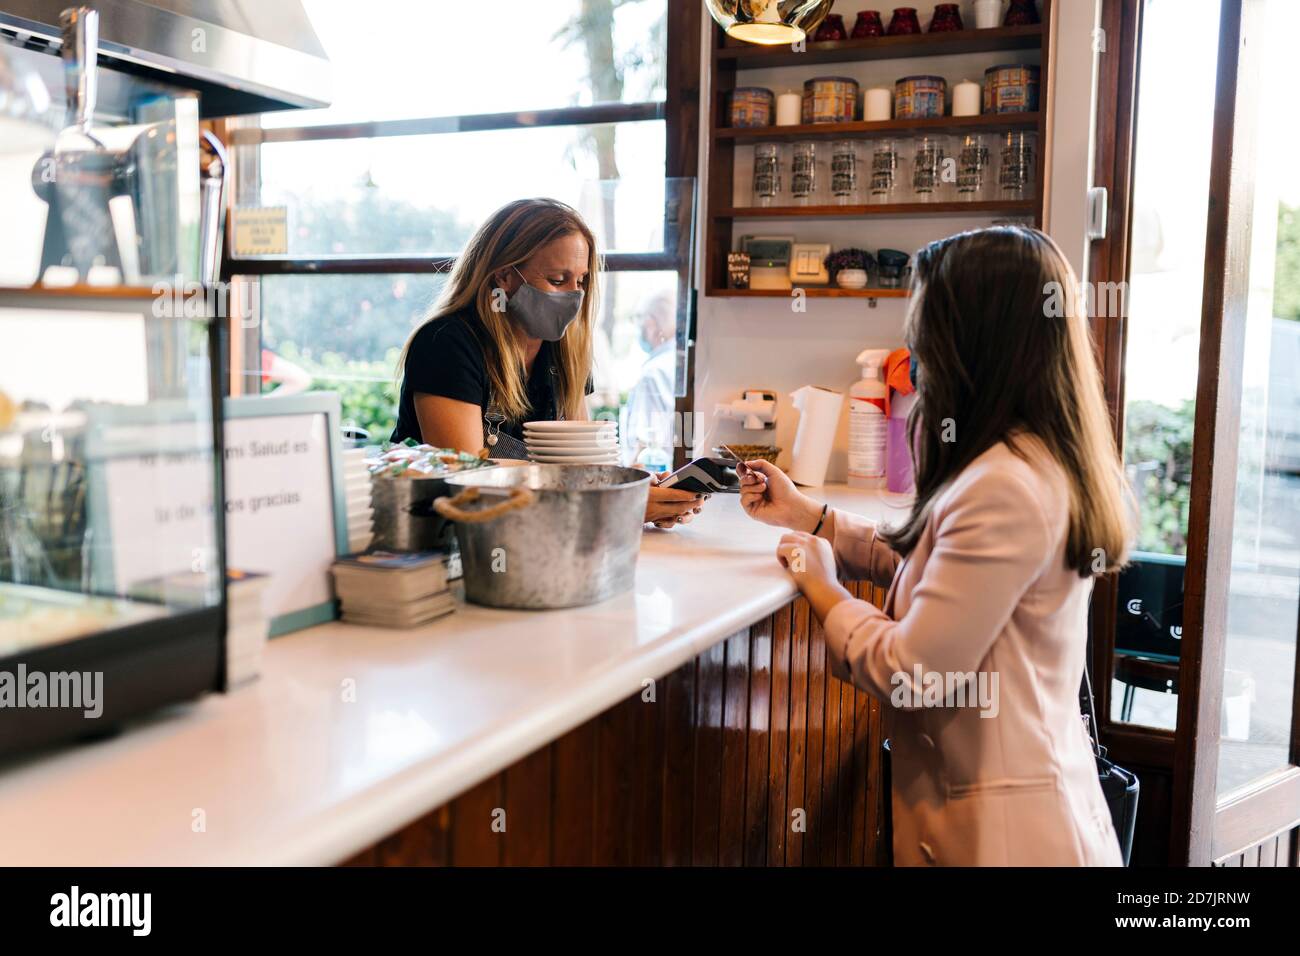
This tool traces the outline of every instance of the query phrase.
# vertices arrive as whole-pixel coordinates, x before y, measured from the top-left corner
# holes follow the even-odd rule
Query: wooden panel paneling
[[[810,711],[808,696],[809,623],[810,611],[807,600],[799,599],[792,606],[790,650],[789,713],[787,762],[786,815],[786,866],[802,866],[805,837],[808,824],[808,809],[806,796],[807,768],[806,764],[807,732]]]
[[[695,661],[672,673],[665,681],[665,757],[662,783],[664,790],[662,833],[662,864],[670,866],[690,864],[692,849],[694,758],[695,737],[694,733]]]
[[[507,826],[504,842],[504,864],[514,866],[544,866],[551,860],[551,809],[552,749],[545,748],[521,760],[505,772],[505,802]]]
[[[374,858],[370,865],[396,866],[415,865],[444,865],[449,862],[450,842],[451,810],[449,806],[444,806],[423,817],[404,831],[405,839],[390,837],[373,848]]]
[[[828,674],[824,634],[801,599],[742,632],[731,636],[652,685],[350,859],[348,865],[877,865],[890,861],[879,704]],[[856,584],[853,592],[879,604],[884,595]],[[794,810],[802,810],[803,829],[792,828]],[[492,827],[504,810],[505,832]]]
[[[552,860],[556,865],[578,866],[589,865],[594,862],[595,768],[594,758],[595,742],[595,724],[588,722],[551,744],[552,756]]]
[[[768,790],[768,838],[767,861],[769,866],[784,866],[786,835],[788,831],[787,796],[789,737],[790,655],[793,604],[787,605],[774,615],[772,636],[770,747]]]
[[[499,774],[473,787],[454,800],[452,804],[450,833],[451,861],[455,866],[499,866],[503,861],[504,832],[493,827],[500,819],[500,811],[504,810],[503,792],[506,774]]]
[[[1294,867],[1298,866],[1295,850],[1297,844],[1300,840],[1300,827],[1287,831],[1283,831],[1260,842],[1240,853],[1235,853],[1216,860],[1214,865],[1221,867],[1242,867],[1259,868]]]
[[[767,864],[768,775],[770,740],[772,636],[773,619],[769,618],[750,628],[749,726],[748,730],[745,808],[744,862],[748,866],[763,866]]]
[[[750,670],[750,634],[744,630],[725,641],[725,675],[722,725],[722,747],[719,834],[719,864],[729,866],[739,866],[745,863],[747,760],[748,755],[747,738],[749,712]]]
[[[640,703],[639,697],[633,697],[598,716],[594,721],[596,742],[595,807],[593,841],[593,858],[605,865],[626,865],[633,862],[633,843],[628,838],[631,831],[634,785],[639,756],[628,743],[635,738],[635,709]]]
[[[1281,837],[1279,836],[1266,841],[1259,846],[1259,854],[1257,860],[1258,865],[1262,867],[1275,867],[1277,863],[1278,850]]]
[[[823,786],[822,809],[823,830],[820,841],[820,863],[824,866],[836,866],[838,851],[837,847],[839,828],[839,801],[845,783],[842,773],[839,726],[842,694],[853,692],[851,686],[831,675],[828,664],[825,679],[823,718]],[[814,633],[814,639],[824,647],[824,635],[819,627]]]
[[[854,750],[857,705],[855,688],[846,684],[841,689],[839,729],[841,761],[839,781],[838,820],[836,860],[837,865],[846,866],[851,864],[855,775],[859,762],[859,756]]]
[[[825,744],[826,651],[821,627],[815,616],[809,613],[809,643],[807,689],[807,735],[805,753],[805,806],[807,810],[807,831],[804,836],[802,864],[806,866],[820,865],[823,834],[831,832],[823,819],[826,786],[824,762]]]
[[[699,679],[696,686],[695,747],[695,778],[693,842],[692,862],[697,865],[716,866],[719,859],[719,828],[720,820],[723,706],[725,685],[725,655],[726,641],[721,641],[697,658]]]
[[[662,861],[664,802],[663,774],[666,755],[666,722],[663,718],[661,695],[665,689],[663,680],[654,680],[650,686],[643,687],[641,694],[636,698],[634,751],[637,756],[639,779],[633,795],[632,833],[628,836],[634,845],[634,859],[645,866],[659,866]]]

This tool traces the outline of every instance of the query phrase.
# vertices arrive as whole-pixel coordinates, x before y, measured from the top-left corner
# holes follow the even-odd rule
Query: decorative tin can
[[[1039,110],[1040,67],[1031,65],[1000,65],[985,70],[983,93],[983,113],[1004,113],[1033,112]]]
[[[732,91],[730,99],[730,121],[732,127],[739,128],[765,127],[772,125],[775,102],[774,93],[769,89],[757,87],[739,87]]]
[[[805,81],[803,97],[803,123],[808,124],[851,122],[856,118],[859,89],[858,81],[845,77],[819,77]]]
[[[900,78],[895,85],[895,119],[916,119],[938,117],[944,116],[947,86],[943,77],[929,75],[919,75]]]
[[[734,251],[728,253],[728,275],[731,288],[744,289],[749,288],[750,278],[751,259],[749,253]]]

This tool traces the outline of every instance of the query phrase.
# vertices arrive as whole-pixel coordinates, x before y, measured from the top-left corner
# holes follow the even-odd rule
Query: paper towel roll
[[[790,394],[794,404],[800,415],[788,476],[798,484],[812,486],[820,485],[824,482],[843,404],[843,392],[812,385],[803,387]]]
[[[964,80],[953,86],[953,116],[973,116],[980,115],[982,106],[982,88],[979,83]]]
[[[798,125],[802,124],[802,94],[797,92],[781,93],[777,98],[776,115],[776,125],[781,126]]]
[[[877,87],[866,90],[864,97],[864,120],[869,121],[886,121],[891,119],[894,92],[887,88]]]

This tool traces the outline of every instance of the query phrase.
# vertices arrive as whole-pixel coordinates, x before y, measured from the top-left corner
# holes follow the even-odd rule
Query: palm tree
[[[621,58],[616,55],[614,38],[615,14],[618,9],[645,0],[581,0],[579,15],[554,34],[565,48],[580,43],[586,59],[590,90],[593,103],[619,102],[623,101],[625,72],[630,66],[651,65],[653,76],[662,76],[664,53],[664,19],[658,18],[644,47],[635,50]],[[580,135],[578,145],[594,153],[600,182],[617,181],[620,177],[616,154],[617,125],[601,125],[585,129]],[[601,212],[604,240],[607,248],[613,248],[616,241],[614,191],[606,189],[601,198]],[[601,324],[607,333],[612,332],[614,295],[604,297]]]

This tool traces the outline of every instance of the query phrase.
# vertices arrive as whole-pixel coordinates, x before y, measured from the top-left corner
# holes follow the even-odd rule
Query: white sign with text
[[[228,567],[271,575],[264,606],[272,618],[332,601],[329,571],[336,554],[328,417],[322,413],[229,418],[225,423],[225,479]]]

